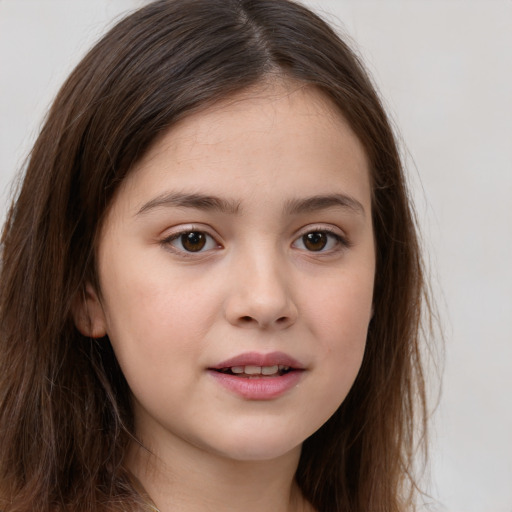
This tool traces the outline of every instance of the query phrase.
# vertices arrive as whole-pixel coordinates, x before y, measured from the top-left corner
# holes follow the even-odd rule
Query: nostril
[[[254,318],[248,315],[246,315],[240,317],[240,322],[244,324],[250,324],[254,322],[255,320]],[[282,325],[287,323],[289,319],[286,315],[281,317],[277,318],[275,322],[276,325]]]

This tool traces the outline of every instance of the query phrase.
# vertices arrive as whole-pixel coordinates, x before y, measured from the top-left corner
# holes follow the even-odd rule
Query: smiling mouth
[[[246,365],[244,366],[234,366],[221,368],[212,370],[220,373],[243,378],[253,378],[276,377],[285,375],[295,370],[289,366],[283,365],[264,366]]]

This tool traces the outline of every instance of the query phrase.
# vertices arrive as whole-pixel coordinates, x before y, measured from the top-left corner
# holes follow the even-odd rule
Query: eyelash
[[[347,238],[339,233],[331,229],[324,227],[320,227],[316,228],[309,228],[304,232],[299,237],[295,239],[293,245],[295,245],[298,241],[302,241],[304,244],[304,237],[311,234],[316,234],[325,235],[334,239],[335,243],[335,247],[326,250],[322,249],[317,251],[304,249],[308,252],[314,254],[327,254],[349,248],[351,244]],[[329,243],[327,240],[327,244]]]
[[[162,245],[179,254],[185,257],[194,257],[194,255],[199,255],[205,252],[203,248],[213,241],[216,249],[222,246],[216,241],[214,237],[202,229],[196,229],[191,227],[183,230],[166,237],[161,243]],[[174,246],[172,242],[179,241],[185,235],[190,235],[192,234],[201,235],[206,237],[205,244],[197,251],[190,251],[183,247],[183,242],[181,243],[182,247],[181,249]],[[214,249],[211,247],[206,250]]]
[[[170,235],[162,240],[161,244],[179,254],[186,257],[194,257],[194,255],[199,255],[214,248],[220,248],[222,247],[215,239],[212,235],[201,229],[196,229],[192,227]],[[307,248],[301,249],[309,253],[316,254],[326,254],[352,247],[348,239],[331,229],[323,227],[320,228],[310,228],[294,240],[292,246],[294,246],[301,240],[304,246],[304,237],[313,234],[325,235],[330,238],[334,239],[335,247],[324,250],[323,246],[319,251],[309,250]],[[172,243],[181,239],[185,235],[190,235],[192,234],[200,235],[206,237],[205,244],[196,251],[187,250],[181,243],[182,248],[177,248]],[[205,250],[203,248],[212,242],[215,244],[215,247],[210,247]],[[325,243],[328,245],[329,241]]]

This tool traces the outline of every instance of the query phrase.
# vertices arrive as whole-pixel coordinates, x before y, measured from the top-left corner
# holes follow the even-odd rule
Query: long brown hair
[[[157,0],[119,22],[83,59],[59,92],[31,154],[22,185],[11,208],[3,231],[0,305],[0,509],[6,512],[65,510],[139,510],[144,500],[134,487],[123,461],[128,444],[135,441],[128,387],[107,340],[88,339],[76,331],[71,314],[73,301],[82,299],[86,281],[96,282],[95,239],[115,190],[152,143],[179,119],[277,74],[318,88],[335,103],[363,144],[369,160],[373,195],[372,211],[377,253],[374,306],[363,364],[352,390],[332,418],[304,443],[296,478],[304,495],[319,512],[397,512],[411,509],[416,427],[425,440],[425,390],[421,359],[420,323],[425,302],[425,286],[415,224],[394,134],[377,94],[357,57],[324,21],[299,4],[286,0]]]

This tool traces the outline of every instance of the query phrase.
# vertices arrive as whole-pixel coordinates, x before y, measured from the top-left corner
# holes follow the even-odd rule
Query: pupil
[[[201,250],[205,246],[206,242],[206,238],[204,234],[199,232],[192,232],[181,235],[181,239],[183,247],[188,251],[193,252],[197,252]]]
[[[324,233],[318,232],[312,232],[314,233],[309,233],[303,236],[303,241],[305,246],[308,250],[315,251],[319,251],[325,248],[327,241],[327,237]]]

